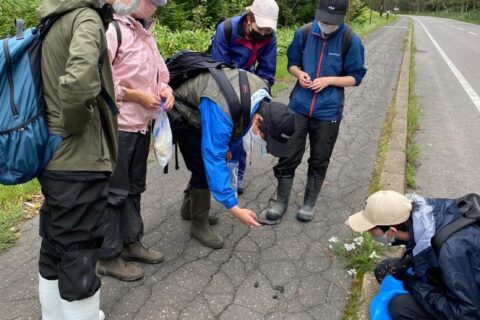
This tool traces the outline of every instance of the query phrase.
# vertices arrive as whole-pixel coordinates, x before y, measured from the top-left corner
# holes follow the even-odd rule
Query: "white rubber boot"
[[[100,301],[100,289],[93,296],[85,299],[70,302],[62,299],[60,300],[61,308],[64,320],[103,320],[105,317],[104,313],[99,309]]]
[[[39,274],[39,298],[41,306],[43,320],[62,320],[63,318],[60,309],[60,298],[58,284],[58,280],[48,280],[44,278]]]

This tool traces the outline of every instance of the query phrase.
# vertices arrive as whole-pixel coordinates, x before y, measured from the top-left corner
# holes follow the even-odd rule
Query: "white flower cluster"
[[[350,276],[355,277],[356,273],[357,273],[356,269],[351,269],[346,272],[350,275]]]
[[[328,240],[330,243],[337,243],[338,242],[338,238],[335,236],[331,238]]]
[[[379,258],[381,257],[375,252],[377,251],[373,251],[369,256],[370,259]]]
[[[354,237],[353,242],[359,246],[361,246],[363,244],[364,240],[363,236],[359,236],[355,238]]]
[[[351,251],[355,249],[356,248],[355,243],[350,243],[352,244],[346,243],[345,242],[344,246],[347,251]]]

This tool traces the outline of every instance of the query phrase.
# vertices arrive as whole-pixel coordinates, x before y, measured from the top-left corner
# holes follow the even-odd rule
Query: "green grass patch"
[[[354,233],[345,240],[340,242],[336,237],[329,238],[329,247],[335,255],[339,257],[347,270],[347,271],[353,278],[352,286],[346,307],[341,320],[351,320],[358,319],[358,310],[361,300],[362,281],[364,273],[373,271],[381,255],[385,250],[386,246],[373,241],[369,233],[365,232],[364,234]]]
[[[420,13],[421,15],[425,15],[453,19],[476,24],[480,24],[480,9],[474,9],[476,10],[471,10],[463,13],[458,11],[449,10],[445,10],[437,12],[430,12]],[[480,6],[480,3],[477,5]]]
[[[381,176],[385,162],[387,153],[389,149],[392,133],[392,126],[395,115],[395,94],[390,104],[387,111],[387,117],[381,134],[377,151],[377,155],[372,176],[369,190],[369,194],[373,193],[380,190],[380,182]]]
[[[18,235],[18,230],[16,227],[20,221],[35,214],[38,209],[38,196],[40,193],[40,187],[37,180],[33,180],[29,182],[21,185],[11,186],[0,186],[0,253],[9,248],[15,241]]]
[[[413,35],[413,26],[412,24],[411,29],[412,36],[411,41],[409,83],[409,99],[408,104],[407,127],[407,147],[406,151],[407,161],[407,186],[410,188],[415,188],[417,187],[415,179],[416,169],[418,166],[418,156],[419,150],[415,141],[415,137],[418,130],[418,120],[419,110],[417,104],[415,85],[416,78],[415,73],[415,59],[416,48]]]

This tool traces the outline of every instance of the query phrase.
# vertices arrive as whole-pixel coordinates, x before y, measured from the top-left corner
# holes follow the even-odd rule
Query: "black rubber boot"
[[[267,209],[266,217],[270,220],[277,220],[281,218],[286,211],[288,206],[289,199],[294,178],[289,176],[290,177],[278,177],[277,179],[278,183],[277,188],[277,199],[273,205]]]
[[[182,219],[187,220],[191,220],[191,213],[190,209],[191,197],[190,193],[191,195],[190,185],[188,185],[186,189],[184,191],[184,197],[180,212],[181,212],[181,215]]]
[[[223,238],[218,235],[213,231],[208,222],[210,207],[210,191],[207,189],[197,189],[191,188],[191,226],[190,231],[192,236],[194,237],[206,246],[215,249],[223,248],[224,242]]]
[[[189,184],[186,189],[184,191],[184,197],[182,205],[180,210],[182,219],[190,221],[191,219],[191,188]],[[218,217],[216,213],[209,213],[208,221],[210,225],[216,225],[218,222]]]
[[[307,178],[307,182],[305,191],[304,200],[302,208],[298,211],[297,215],[297,219],[301,221],[310,221],[313,219],[315,212],[315,207],[316,201],[321,189],[324,179],[317,173],[309,171]]]

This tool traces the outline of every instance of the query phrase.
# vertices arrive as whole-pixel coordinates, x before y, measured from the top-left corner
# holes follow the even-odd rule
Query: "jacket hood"
[[[100,7],[100,0],[43,0],[38,10],[38,17],[40,21],[47,17],[62,14],[69,11],[76,9],[85,7],[98,8]]]

